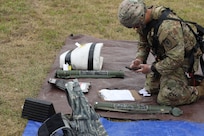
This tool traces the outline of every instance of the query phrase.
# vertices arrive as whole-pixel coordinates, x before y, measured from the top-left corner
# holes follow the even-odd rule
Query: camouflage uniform
[[[145,89],[149,92],[152,93],[158,92],[157,102],[160,104],[169,105],[178,105],[189,104],[196,101],[198,99],[198,95],[194,86],[189,86],[185,73],[188,68],[188,60],[184,57],[185,51],[187,52],[196,44],[196,40],[193,34],[187,26],[183,22],[182,24],[178,21],[168,20],[164,20],[160,26],[158,30],[158,39],[160,44],[156,50],[152,47],[152,43],[153,29],[148,33],[147,38],[143,33],[143,29],[137,29],[138,34],[139,32],[140,40],[136,54],[136,58],[141,58],[142,60],[146,60],[150,51],[155,56],[156,60],[154,67],[158,71],[159,75],[152,72],[146,75]],[[158,19],[161,15],[162,11],[166,9],[163,7],[151,7],[152,11],[151,15],[152,19]],[[178,18],[176,15],[171,13],[171,14],[167,15],[172,18]]]
[[[80,87],[79,83],[77,79],[74,79],[73,82],[69,82],[65,80],[61,79],[50,79],[49,82],[53,84],[60,89],[66,92],[67,99],[70,106],[72,110],[72,114],[70,115],[59,113],[58,113],[54,115],[50,118],[45,121],[39,129],[38,132],[38,136],[53,136],[56,134],[57,136],[62,134],[58,134],[59,130],[63,130],[63,136],[108,136],[107,132],[106,131],[100,121],[100,115],[96,113],[94,109],[88,102]]]

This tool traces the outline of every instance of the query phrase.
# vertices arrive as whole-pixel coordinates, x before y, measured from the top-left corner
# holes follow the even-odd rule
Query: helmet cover
[[[118,18],[121,24],[128,28],[131,28],[139,26],[143,24],[144,24],[145,15],[146,9],[146,7],[143,1],[144,0],[126,0],[122,1],[122,2],[119,7],[118,14]]]

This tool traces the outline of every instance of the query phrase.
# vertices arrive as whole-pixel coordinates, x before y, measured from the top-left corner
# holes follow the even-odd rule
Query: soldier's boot
[[[202,80],[199,86],[196,87],[198,91],[198,95],[200,96],[204,96],[204,80]]]

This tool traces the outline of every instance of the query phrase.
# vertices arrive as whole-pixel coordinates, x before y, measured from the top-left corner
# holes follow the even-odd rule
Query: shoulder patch
[[[165,39],[164,41],[164,45],[169,48],[172,46],[171,41],[169,39]]]
[[[177,44],[174,38],[170,36],[169,36],[165,39],[164,39],[163,43],[162,43],[166,51],[167,51],[175,47]]]

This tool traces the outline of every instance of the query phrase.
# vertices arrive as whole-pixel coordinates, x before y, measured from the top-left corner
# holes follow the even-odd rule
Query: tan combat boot
[[[204,80],[202,80],[200,84],[198,84],[200,85],[196,87],[198,91],[198,95],[201,97],[202,96],[204,96]]]

